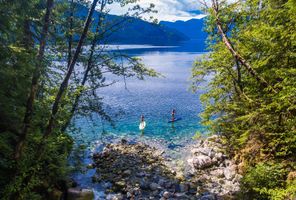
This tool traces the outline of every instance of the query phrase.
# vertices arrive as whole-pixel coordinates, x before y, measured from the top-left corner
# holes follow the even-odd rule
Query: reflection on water
[[[152,68],[161,73],[165,77],[155,78],[148,78],[143,81],[133,79],[127,80],[127,91],[121,78],[115,77],[120,82],[110,87],[99,90],[99,95],[103,97],[107,112],[111,115],[116,123],[116,129],[105,123],[103,127],[99,117],[95,117],[95,128],[85,119],[80,119],[76,121],[76,125],[81,128],[82,132],[81,138],[91,141],[95,141],[99,139],[102,133],[119,136],[141,136],[146,139],[163,139],[170,142],[177,142],[186,141],[192,137],[196,131],[201,129],[199,122],[198,114],[202,109],[199,100],[199,94],[194,94],[188,90],[190,84],[189,80],[192,66],[196,58],[202,55],[202,53],[194,52],[190,49],[186,53],[186,47],[162,47],[142,45],[122,45],[117,48],[125,51],[129,54],[141,58],[146,66]],[[176,117],[182,117],[182,120],[172,124],[168,123],[172,109],[176,109]],[[144,115],[147,125],[144,132],[139,131],[140,115]],[[177,50],[183,49],[184,51]]]

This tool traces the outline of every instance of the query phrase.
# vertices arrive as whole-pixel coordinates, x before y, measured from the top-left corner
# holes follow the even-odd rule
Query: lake
[[[163,75],[165,77],[153,78],[149,77],[144,80],[126,79],[126,89],[123,78],[116,77],[117,83],[109,87],[99,90],[99,96],[103,98],[106,111],[117,124],[114,128],[107,122],[102,121],[99,116],[93,116],[94,120],[80,119],[76,120],[76,126],[81,129],[81,135],[75,135],[77,141],[82,140],[92,143],[98,140],[102,137],[109,141],[124,137],[135,140],[158,141],[172,148],[192,140],[192,136],[198,131],[203,130],[198,115],[201,112],[202,108],[199,98],[200,93],[192,93],[190,90],[190,77],[193,64],[196,59],[204,54],[198,44],[195,49],[192,45],[185,44],[180,46],[162,46],[140,45],[110,45],[111,50],[118,49],[132,56],[140,57],[146,66],[152,68]],[[144,114],[147,125],[143,133],[139,130],[140,116]],[[181,117],[181,120],[172,124],[167,122],[171,119],[171,113],[172,109],[176,109],[176,117]]]
[[[92,121],[82,118],[76,119],[76,127],[80,128],[80,133],[73,134],[75,141],[80,142],[87,143],[88,149],[82,163],[89,164],[93,162],[89,155],[95,151],[100,151],[105,146],[105,142],[110,143],[119,141],[124,137],[130,142],[136,142],[140,141],[163,150],[167,156],[176,161],[181,157],[185,155],[182,148],[188,144],[195,142],[192,138],[196,132],[203,130],[198,116],[202,109],[201,103],[199,99],[200,92],[194,94],[190,90],[190,82],[191,70],[195,60],[205,53],[199,52],[200,47],[186,44],[182,46],[169,47],[145,45],[129,45],[111,46],[110,49],[120,49],[132,56],[140,57],[146,66],[154,69],[165,77],[158,78],[148,78],[142,81],[134,79],[127,79],[126,83],[127,89],[122,78],[117,77],[118,83],[99,91],[99,96],[103,98],[105,109],[111,116],[116,123],[116,128],[112,127],[109,123],[102,121],[99,116],[94,116]],[[95,184],[91,182],[91,177],[97,172],[93,169],[83,173],[77,172],[71,176],[83,187],[92,188],[95,193],[96,199],[106,199],[104,190],[101,184]],[[176,109],[176,117],[180,117],[183,119],[172,124],[167,122],[171,119],[171,113],[172,109]],[[139,130],[140,116],[144,114],[147,125],[143,133]]]

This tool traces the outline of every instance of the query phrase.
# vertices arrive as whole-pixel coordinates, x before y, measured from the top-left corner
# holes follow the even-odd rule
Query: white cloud
[[[149,14],[149,16],[153,16],[154,17],[160,21],[162,20],[169,21],[175,21],[180,20],[184,21],[192,19],[192,18],[199,19],[205,16],[206,15],[200,14],[195,14],[191,11],[198,11],[200,7],[200,5],[197,0],[139,0],[138,4],[142,6],[143,7],[148,7],[152,2],[155,6],[155,9],[159,12],[157,13]],[[110,11],[110,14],[113,14],[118,15],[126,13],[128,9],[128,7],[130,7],[133,5],[130,5],[124,8],[120,7],[121,6],[117,4],[113,4],[109,7]]]

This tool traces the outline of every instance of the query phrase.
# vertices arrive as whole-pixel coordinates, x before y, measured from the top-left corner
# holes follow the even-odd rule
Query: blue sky
[[[152,14],[154,18],[158,19],[159,21],[163,20],[168,21],[174,21],[181,20],[185,21],[194,18],[199,19],[205,16],[200,14],[199,14],[195,11],[199,11],[200,5],[197,0],[140,0],[136,3],[144,7],[150,6],[150,2],[151,3],[155,4],[156,8],[159,12],[155,14]],[[113,4],[111,8],[110,9],[110,14],[114,14],[118,15],[123,14],[127,11],[127,8],[123,8],[118,5]]]

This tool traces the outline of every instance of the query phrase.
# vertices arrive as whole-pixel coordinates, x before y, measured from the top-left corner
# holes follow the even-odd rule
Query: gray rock
[[[139,172],[135,175],[138,177],[143,177],[147,175],[143,172]]]
[[[122,194],[118,194],[114,195],[115,196],[111,199],[114,200],[123,200],[124,198]]]
[[[224,171],[224,175],[227,180],[233,180],[236,174],[236,171],[232,168],[225,168]]]
[[[125,170],[123,173],[123,174],[128,176],[131,175],[132,171],[131,173],[131,170]]]
[[[93,191],[89,189],[73,188],[69,188],[67,192],[67,199],[70,200],[93,200],[94,198],[94,193]]]
[[[226,160],[225,159],[224,164],[226,167],[233,165],[232,161],[230,160]]]
[[[164,179],[160,178],[158,182],[159,185],[163,187],[165,187],[166,181]]]
[[[214,163],[218,163],[219,159],[218,161],[217,157],[211,157],[212,159],[213,164]]]
[[[188,199],[188,196],[184,193],[175,193],[174,195],[174,199]]]
[[[164,186],[166,188],[171,188],[173,184],[171,181],[167,181]]]
[[[183,184],[180,184],[180,192],[183,193],[188,191],[189,189],[189,185],[185,183],[181,183]]]
[[[103,188],[107,189],[112,188],[113,184],[110,182],[103,182],[102,184]]]
[[[124,199],[122,194],[109,194],[106,196],[106,200],[123,200]]]
[[[208,194],[203,196],[199,199],[202,200],[216,200],[216,199],[215,195],[212,194]]]
[[[224,159],[222,158],[226,157],[220,152],[215,155],[215,157],[218,158],[216,159],[220,161]]]
[[[240,182],[240,181],[242,177],[242,175],[238,174],[236,174],[233,180],[233,182]]]
[[[214,163],[210,157],[205,155],[200,155],[198,156],[197,156],[191,159],[188,159],[187,161],[189,164],[190,165],[197,169],[202,169],[212,166]]]
[[[166,199],[170,198],[172,195],[170,192],[166,191],[163,193],[163,197]]]
[[[149,188],[149,184],[145,181],[142,180],[140,183],[140,188],[144,190],[148,190]]]
[[[159,184],[155,183],[151,183],[149,186],[152,191],[154,191],[162,188],[161,187]]]
[[[126,193],[127,198],[131,198],[133,195],[129,192]]]
[[[223,178],[224,177],[224,173],[223,169],[217,169],[210,172],[211,175],[219,178]]]

